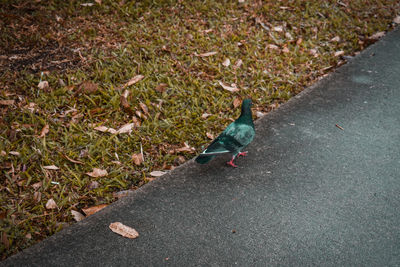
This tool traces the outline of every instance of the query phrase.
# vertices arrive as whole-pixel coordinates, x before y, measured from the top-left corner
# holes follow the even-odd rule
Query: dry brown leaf
[[[336,36],[329,41],[333,42],[340,42],[340,37],[338,36]]]
[[[9,154],[16,156],[20,156],[20,153],[16,151],[10,151]]]
[[[394,18],[393,21],[394,23],[399,24],[400,24],[400,16],[398,16]]]
[[[39,182],[35,183],[31,185],[34,189],[34,190],[38,190],[42,185],[42,182]]]
[[[41,200],[41,194],[42,196],[41,192],[37,191],[35,192],[34,193],[33,198],[36,203],[39,203]]]
[[[100,169],[98,168],[93,168],[93,171],[91,172],[85,173],[88,175],[95,178],[100,177],[107,176],[108,174],[107,170]]]
[[[279,50],[279,47],[277,45],[271,44],[267,44],[266,48],[274,50]]]
[[[188,143],[185,142],[184,145],[185,146],[174,150],[172,151],[177,152],[190,152],[192,153],[196,151],[194,147],[190,147],[188,144]]]
[[[231,92],[235,92],[239,91],[239,88],[226,85],[220,81],[218,81],[218,82],[222,88]]]
[[[296,42],[297,45],[300,45],[302,43],[303,39],[301,38],[299,38]]]
[[[0,100],[0,105],[13,105],[15,102],[15,100]]]
[[[125,88],[134,84],[138,82],[144,78],[144,76],[142,75],[137,75],[132,78],[126,83],[121,87],[124,88]]]
[[[49,131],[49,126],[47,123],[42,129],[39,137],[42,138],[46,136],[46,135]]]
[[[48,88],[49,86],[48,82],[46,81],[40,81],[38,85],[38,88],[42,90]]]
[[[77,221],[77,222],[82,220],[85,219],[85,216],[79,212],[74,210],[71,210],[71,213],[75,221]]]
[[[237,60],[234,66],[234,69],[238,69],[243,63],[244,62],[240,59],[238,60]]]
[[[134,191],[132,190],[122,190],[124,191],[114,192],[113,193],[113,197],[116,198],[120,199],[121,198],[126,196],[132,192]]]
[[[97,181],[91,181],[89,185],[88,186],[89,191],[90,190],[98,188],[100,185]]]
[[[154,181],[156,178],[152,177],[147,177],[144,179],[148,182]]]
[[[286,46],[282,49],[282,52],[287,53],[291,52],[290,51]]]
[[[120,97],[120,102],[122,107],[124,111],[128,113],[129,115],[133,115],[133,111],[130,106],[130,105],[127,100],[128,94],[129,96],[129,91],[127,90],[125,90],[123,94]]]
[[[283,27],[281,26],[276,26],[272,28],[274,32],[275,31],[278,32],[282,32],[283,31]]]
[[[147,106],[143,103],[139,103],[140,106],[142,110],[145,114],[149,115],[149,111]]]
[[[222,65],[226,67],[228,67],[230,64],[230,60],[231,59],[227,58],[223,61]]]
[[[78,89],[76,93],[82,92],[86,94],[90,94],[94,93],[98,91],[98,85],[95,83],[89,81],[86,81],[82,82]]]
[[[46,166],[43,166],[44,169],[51,170],[59,170],[59,167],[58,167],[54,165],[50,165]]]
[[[335,58],[336,57],[344,55],[345,52],[341,50],[340,51],[336,51],[334,54]]]
[[[46,209],[54,209],[58,208],[56,203],[52,198],[48,200],[46,204]]]
[[[102,0],[95,0],[96,3],[100,5],[102,4]]]
[[[132,130],[135,125],[134,123],[129,123],[124,125],[115,132],[119,134],[124,133],[128,133],[132,132]]]
[[[206,135],[209,139],[213,140],[214,139],[214,135],[211,133],[207,132]]]
[[[115,129],[104,126],[97,126],[99,127],[95,127],[94,129],[101,132],[108,132],[112,134],[116,134],[117,133],[117,129],[116,131]]]
[[[4,157],[8,154],[3,150],[1,150],[0,152],[0,156]]]
[[[212,52],[208,52],[199,54],[195,53],[195,56],[201,57],[205,57],[212,56],[218,53],[219,52],[213,51]]]
[[[137,153],[139,154],[134,154],[132,155],[132,159],[135,165],[139,165],[143,163],[143,157],[141,153]]]
[[[153,171],[149,174],[154,177],[158,177],[163,175],[167,173],[166,172],[160,171]]]
[[[160,83],[160,84],[156,86],[155,90],[159,92],[164,92],[168,86],[166,83]]]
[[[368,39],[373,40],[377,40],[384,36],[385,34],[385,32],[383,31],[379,32],[378,32],[369,37]]]
[[[240,106],[241,102],[242,102],[240,98],[235,98],[233,102],[233,103],[234,108],[238,108],[236,107]]]
[[[109,228],[114,232],[124,237],[126,237],[132,239],[137,238],[139,235],[139,233],[134,229],[123,224],[119,222],[114,222],[109,225]]]
[[[66,155],[63,156],[68,160],[73,163],[80,164],[85,164],[83,162],[76,160],[75,160],[71,158]]]
[[[203,113],[205,114],[202,114],[201,118],[204,119],[205,119],[213,114]]]
[[[25,238],[30,239],[32,239],[32,237],[31,233],[27,233],[25,236]]]
[[[94,206],[87,208],[81,210],[85,213],[86,216],[94,215],[93,214],[108,206],[108,204],[101,204],[99,205]]]
[[[5,248],[8,249],[10,245],[6,232],[3,232],[2,230],[1,235],[1,240]]]

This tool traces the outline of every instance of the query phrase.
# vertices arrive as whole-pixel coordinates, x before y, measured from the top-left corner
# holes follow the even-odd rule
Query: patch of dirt
[[[0,55],[0,69],[15,71],[27,70],[32,72],[45,71],[62,71],[79,66],[82,60],[78,49],[72,49],[65,47],[60,47],[56,42],[43,47],[29,47],[12,50],[6,54]]]

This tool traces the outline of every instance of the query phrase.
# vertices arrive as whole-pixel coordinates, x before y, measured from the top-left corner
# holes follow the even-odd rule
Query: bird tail
[[[204,164],[210,161],[217,156],[215,155],[199,155],[195,160],[196,162],[200,164]]]

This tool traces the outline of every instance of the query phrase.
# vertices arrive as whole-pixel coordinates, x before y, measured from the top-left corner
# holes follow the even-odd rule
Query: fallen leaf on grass
[[[155,87],[155,90],[159,92],[164,92],[166,89],[168,85],[165,83],[161,83]]]
[[[77,222],[82,220],[85,219],[85,216],[79,212],[74,210],[71,210],[71,213],[74,218],[75,222],[76,220]]]
[[[48,88],[49,86],[48,82],[46,81],[40,81],[38,85],[38,88],[42,90]]]
[[[241,102],[240,98],[235,98],[233,102],[234,109],[235,107],[236,109],[239,105],[240,107],[240,105],[242,101]]]
[[[400,24],[400,16],[398,16],[394,18],[393,21],[394,23],[399,24]]]
[[[43,166],[44,169],[51,170],[59,170],[59,167],[58,167],[54,165],[50,165],[46,166]]]
[[[142,110],[145,114],[149,115],[149,111],[147,106],[143,103],[139,103],[140,106]]]
[[[85,173],[88,175],[95,178],[100,177],[107,176],[108,174],[109,173],[105,170],[97,168],[93,168],[93,171],[91,172]]]
[[[9,154],[16,156],[20,156],[20,153],[16,151],[10,151]]]
[[[128,195],[130,193],[134,191],[132,190],[122,190],[124,191],[114,192],[113,191],[113,196],[114,198],[118,198],[119,199]]]
[[[227,58],[223,61],[222,65],[226,67],[228,67],[230,64],[230,60],[231,59]]]
[[[166,172],[160,171],[153,171],[149,174],[154,177],[158,177],[163,175],[167,173]]]
[[[205,57],[212,56],[218,53],[219,52],[213,51],[212,52],[208,52],[199,54],[195,53],[195,56],[201,57]]]
[[[83,162],[76,160],[75,160],[71,158],[66,155],[63,155],[66,159],[73,163],[79,164],[83,164]]]
[[[123,224],[119,222],[114,222],[109,225],[109,228],[114,232],[124,237],[126,237],[132,239],[137,238],[139,235],[139,233],[134,229]]]
[[[272,44],[268,44],[266,47],[266,48],[274,50],[279,50],[279,47],[276,45]]]
[[[8,154],[3,150],[1,150],[0,152],[0,156],[4,157]]]
[[[7,235],[5,232],[1,232],[1,240],[5,248],[8,249],[10,245]]]
[[[132,159],[135,165],[139,165],[143,163],[143,159],[142,154],[138,153],[139,154],[134,154],[132,155]]]
[[[243,63],[244,62],[240,59],[238,60],[237,60],[234,66],[234,69],[238,69]]]
[[[115,129],[104,126],[97,126],[99,127],[95,127],[94,129],[102,132],[108,132],[112,134],[116,134],[117,133],[117,129],[116,131]]]
[[[385,33],[383,30],[382,32],[378,32],[369,37],[368,39],[373,40],[377,40],[384,36],[385,34]]]
[[[117,134],[126,133],[130,133],[135,125],[134,123],[129,123],[124,125],[116,131]]]
[[[81,93],[87,94],[91,94],[97,92],[98,90],[98,85],[95,83],[89,81],[85,81],[81,83],[78,88],[74,95],[76,96],[77,95]]]
[[[94,206],[87,208],[81,210],[85,213],[86,216],[94,215],[93,214],[108,206],[108,204],[99,204],[101,205]]]
[[[52,198],[48,200],[46,204],[46,209],[54,209],[58,208],[56,203]]]
[[[46,136],[46,135],[49,131],[49,126],[47,123],[42,129],[39,137],[42,138]]]
[[[278,32],[282,32],[283,31],[283,27],[281,26],[276,26],[272,28],[274,32],[275,31]]]
[[[98,188],[100,185],[97,181],[91,181],[89,185],[88,186],[89,191],[90,190]]]
[[[15,100],[0,100],[0,105],[13,105],[15,102]]]
[[[41,200],[41,194],[42,196],[41,192],[37,191],[35,192],[34,193],[33,198],[36,203],[39,203]]]
[[[238,89],[236,86],[233,86],[235,87],[226,85],[220,81],[218,81],[219,84],[222,88],[231,92],[235,92],[239,91],[239,87]]]
[[[203,113],[205,114],[202,114],[201,118],[204,119],[205,119],[213,114]]]
[[[336,36],[329,41],[333,42],[340,42],[340,37],[338,36]]]
[[[138,82],[144,78],[144,76],[142,75],[137,75],[132,78],[126,83],[121,87],[124,88],[125,88],[134,84]]]
[[[344,55],[344,51],[340,50],[342,51],[336,51],[334,54],[335,58],[336,57]]]
[[[120,97],[120,102],[122,107],[124,111],[128,113],[129,115],[133,115],[133,111],[130,106],[127,100],[128,94],[129,96],[129,91],[127,90],[125,90],[123,94]]]
[[[170,154],[172,154],[176,152],[187,152],[194,153],[196,151],[194,147],[189,146],[187,142],[185,142],[184,145],[184,147],[178,148],[171,151],[170,150]]]
[[[214,135],[211,133],[207,132],[206,135],[209,139],[213,140],[214,139]]]
[[[42,182],[39,182],[32,184],[32,187],[35,189],[33,190],[37,190],[42,186]]]

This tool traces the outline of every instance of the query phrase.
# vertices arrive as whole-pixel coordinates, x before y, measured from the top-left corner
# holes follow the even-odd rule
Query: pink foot
[[[230,161],[226,163],[231,166],[236,168],[237,167],[239,166],[235,165],[233,161],[235,159],[233,159]]]
[[[247,156],[247,152],[248,154],[247,150],[246,152],[241,152],[237,155],[238,157],[241,156]]]

